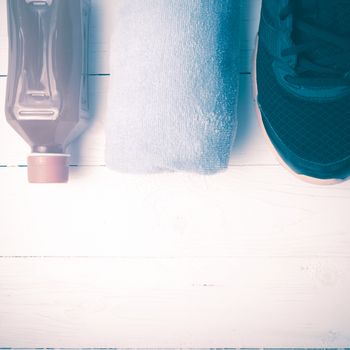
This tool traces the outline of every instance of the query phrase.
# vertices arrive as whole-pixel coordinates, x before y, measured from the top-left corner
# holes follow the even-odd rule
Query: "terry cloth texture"
[[[115,15],[115,30],[112,36],[110,61],[111,73],[106,126],[106,162],[108,167],[124,172],[139,173],[151,173],[165,171],[189,171],[203,173],[213,173],[227,167],[230,155],[231,144],[234,138],[237,125],[236,117],[239,74],[239,22],[240,0],[118,0]]]

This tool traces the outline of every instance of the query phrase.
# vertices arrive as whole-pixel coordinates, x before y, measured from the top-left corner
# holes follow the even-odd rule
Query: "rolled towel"
[[[108,167],[119,171],[137,173],[149,173],[165,171],[190,171],[202,173],[212,173],[227,167],[230,155],[231,144],[235,135],[237,120],[236,116],[239,73],[239,22],[240,0],[118,0],[115,15],[115,29],[112,36],[110,62],[111,74],[107,113],[106,132],[106,162]]]

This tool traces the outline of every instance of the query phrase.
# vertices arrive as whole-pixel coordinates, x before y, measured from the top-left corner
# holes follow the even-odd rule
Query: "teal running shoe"
[[[319,183],[334,183],[346,179],[350,174],[350,0],[262,0],[261,18],[257,44],[254,82],[258,107],[258,114],[263,131],[274,148],[280,161],[295,173],[304,179]]]

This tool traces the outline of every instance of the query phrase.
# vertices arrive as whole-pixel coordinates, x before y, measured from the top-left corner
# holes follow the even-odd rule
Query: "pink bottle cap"
[[[68,182],[69,174],[69,155],[65,154],[41,154],[31,154],[28,158],[28,181],[31,183],[64,183]]]

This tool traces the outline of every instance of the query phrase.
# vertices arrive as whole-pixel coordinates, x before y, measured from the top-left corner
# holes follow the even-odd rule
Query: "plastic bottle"
[[[87,62],[88,22],[90,6],[90,0],[48,0],[44,1],[26,0],[7,0],[9,44],[9,64],[7,84],[6,108],[6,116],[9,123],[25,140],[31,146],[32,152],[28,158],[28,181],[35,183],[68,182],[69,156],[66,152],[67,145],[82,132],[87,123],[88,111],[88,66]]]

